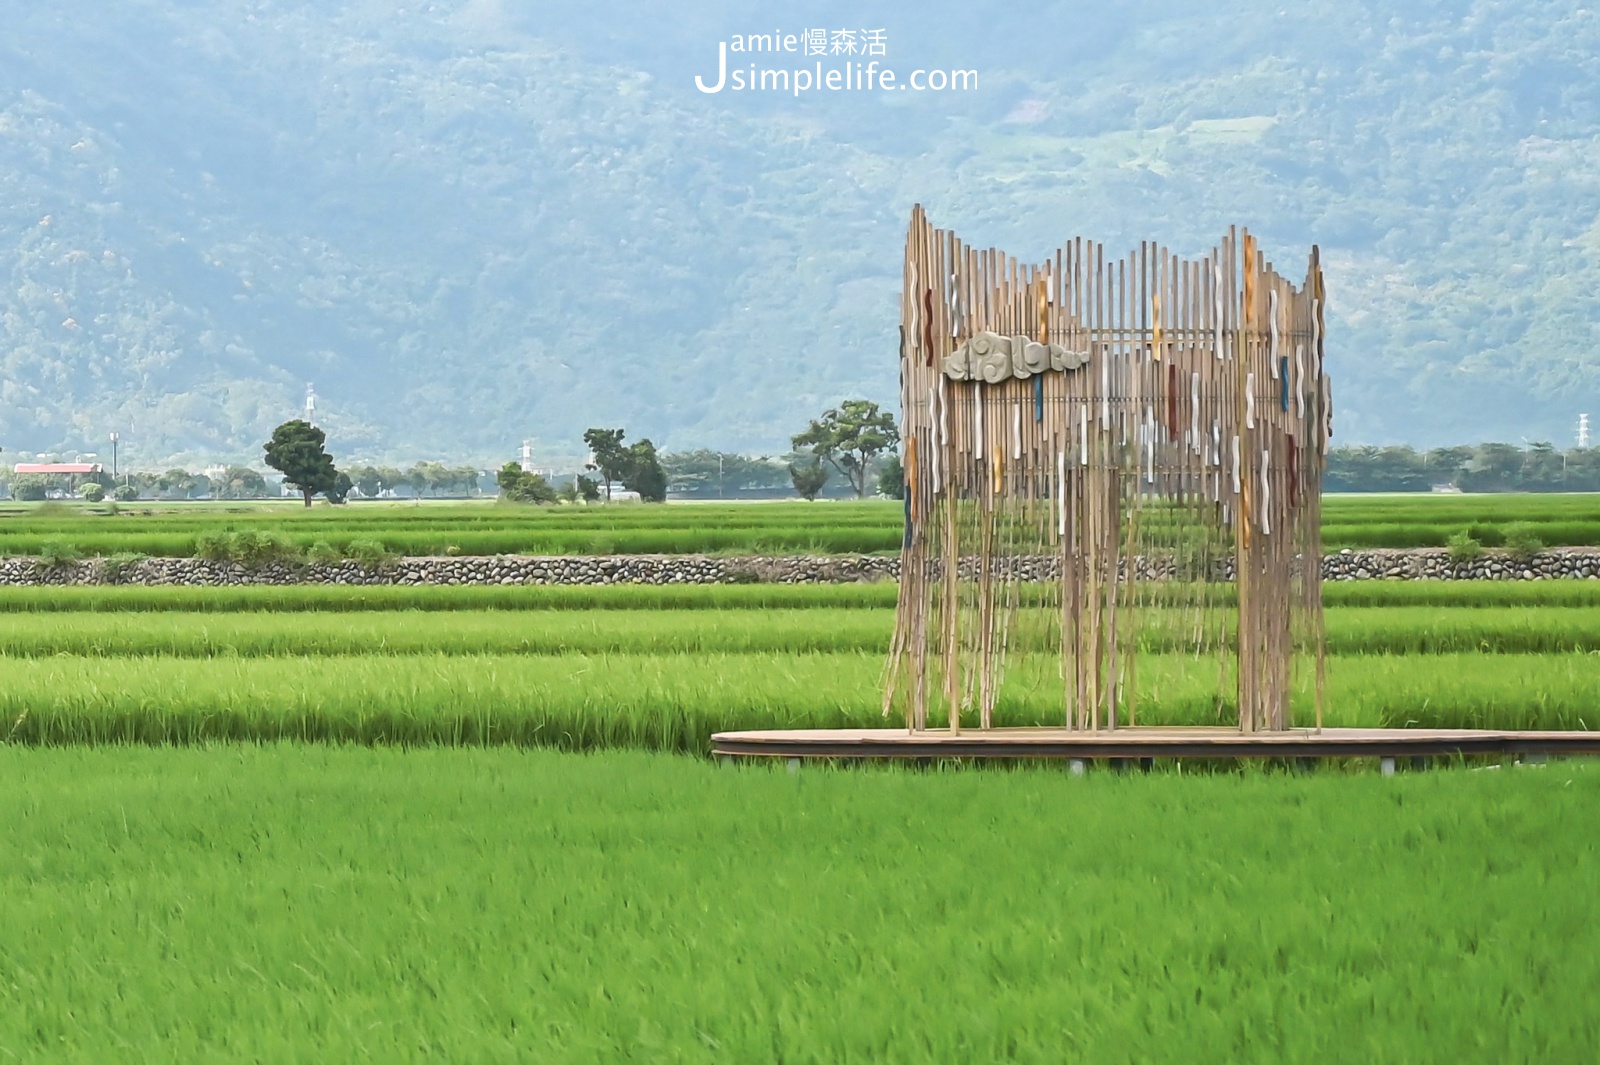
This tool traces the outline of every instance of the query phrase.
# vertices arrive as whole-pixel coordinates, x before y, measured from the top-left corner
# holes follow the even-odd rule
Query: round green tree
[[[340,486],[339,475],[332,458],[325,449],[325,432],[304,420],[296,419],[282,424],[275,429],[271,439],[264,446],[264,459],[267,465],[281,473],[286,481],[302,492],[306,508],[311,507],[314,494],[336,492]]]

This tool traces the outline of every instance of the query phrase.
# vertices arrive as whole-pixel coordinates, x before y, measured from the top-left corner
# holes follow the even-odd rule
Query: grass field
[[[1058,772],[767,771],[655,755],[441,750],[408,752],[290,745],[182,750],[0,748],[0,802],[6,807],[0,1057],[24,1061],[1078,1061],[1588,1061],[1600,1039],[1600,925],[1592,919],[1600,856],[1593,831],[1600,773],[1586,764],[1420,774],[1070,777]]]
[[[355,541],[376,539],[391,551],[407,555],[469,554],[806,553],[865,553],[898,551],[902,535],[902,506],[895,501],[672,506],[512,507],[484,503],[364,504],[306,509],[273,504],[134,504],[117,509],[57,503],[0,507],[0,555],[35,555],[67,545],[82,555],[136,554],[180,557],[194,554],[200,537],[209,533],[270,530],[301,550],[320,542],[343,552]],[[1484,496],[1332,497],[1324,500],[1323,544],[1328,548],[1442,546],[1452,534],[1468,530],[1489,547],[1502,542],[1507,525],[1523,521],[1546,546],[1600,545],[1600,495],[1488,495]]]

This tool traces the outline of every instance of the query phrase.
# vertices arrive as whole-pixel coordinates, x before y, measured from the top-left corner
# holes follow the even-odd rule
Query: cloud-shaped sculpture
[[[1049,370],[1066,371],[1078,369],[1087,364],[1090,357],[1088,352],[1073,352],[1060,345],[1039,343],[1021,335],[1009,336],[981,330],[964,342],[942,361],[942,372],[951,379],[959,381],[978,380],[993,384],[1015,377],[1025,379]]]

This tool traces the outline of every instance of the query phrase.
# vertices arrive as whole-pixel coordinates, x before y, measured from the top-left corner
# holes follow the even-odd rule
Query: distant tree
[[[114,499],[119,502],[131,502],[139,499],[139,489],[132,484],[125,483],[117,486],[112,493]]]
[[[104,499],[106,492],[105,487],[97,482],[91,481],[83,486],[81,493],[82,498],[88,503],[99,503]]]
[[[429,480],[427,464],[423,463],[417,463],[405,472],[405,484],[410,487],[414,496],[420,498],[426,493],[429,486]]]
[[[591,454],[591,460],[584,468],[600,472],[605,485],[606,498],[609,502],[611,483],[622,479],[629,461],[627,450],[622,444],[626,430],[591,428],[584,432],[583,439]]]
[[[828,480],[829,472],[818,459],[812,458],[809,463],[791,464],[788,469],[794,489],[803,498],[808,501],[814,501]]]
[[[1523,459],[1523,451],[1514,445],[1492,442],[1478,446],[1471,464],[1462,474],[1458,483],[1464,491],[1477,492],[1495,492],[1514,491],[1521,487]]]
[[[382,478],[379,470],[371,465],[362,465],[351,470],[350,475],[355,488],[366,498],[376,498],[382,490]]]
[[[692,451],[663,453],[659,458],[668,478],[670,490],[675,493],[708,497],[725,497],[752,490],[782,489],[789,482],[785,464],[765,456],[753,457],[736,453],[700,449]]]
[[[811,422],[806,430],[792,438],[794,449],[808,452],[832,466],[847,479],[858,498],[865,497],[868,477],[877,455],[898,445],[899,435],[892,414],[880,410],[877,404],[863,400],[847,400]]]
[[[471,496],[476,494],[478,490],[479,472],[475,466],[465,465],[453,468],[453,485],[465,495]]]
[[[404,472],[393,466],[378,467],[378,495],[387,492],[392,492],[408,482]]]
[[[1565,487],[1566,491],[1596,492],[1600,490],[1600,448],[1575,449],[1566,453]]]
[[[337,471],[332,485],[323,490],[323,494],[330,504],[337,505],[342,505],[346,503],[348,496],[354,486],[349,475],[341,471]]]
[[[515,461],[505,463],[496,474],[496,482],[500,490],[500,501],[511,503],[544,504],[555,502],[559,495],[542,476],[525,470]]]
[[[169,498],[180,499],[188,498],[195,487],[196,482],[194,475],[183,469],[174,467],[160,474],[156,482],[157,488]]]
[[[877,494],[894,499],[903,499],[905,492],[905,472],[898,452],[891,452],[881,466],[877,483]]]
[[[647,437],[631,445],[626,451],[627,460],[622,475],[622,482],[625,488],[638,493],[643,502],[665,502],[667,490],[667,477],[661,465],[654,445]]]
[[[708,494],[721,495],[724,489],[723,466],[723,454],[705,449],[681,453],[668,452],[661,455],[660,460],[669,482],[670,489],[681,494]]]
[[[226,468],[217,480],[212,482],[213,493],[221,498],[234,499],[259,498],[267,496],[267,486],[264,477],[257,471],[249,467],[233,465]]]
[[[1471,462],[1474,456],[1474,449],[1465,446],[1432,449],[1424,455],[1424,463],[1428,472],[1430,483],[1445,484],[1457,484],[1462,473]]]
[[[41,501],[46,498],[47,488],[47,481],[43,476],[35,475],[18,475],[11,480],[11,490],[13,498],[20,501]]]
[[[1529,444],[1522,463],[1520,488],[1527,491],[1559,491],[1563,488],[1564,466],[1562,454],[1556,451],[1552,443],[1547,441],[1536,441]]]
[[[281,473],[285,481],[301,491],[306,508],[311,507],[313,495],[336,489],[338,474],[332,458],[325,449],[325,432],[303,420],[295,419],[282,424],[275,429],[271,438],[264,446],[264,457],[267,465]]]
[[[599,483],[592,478],[580,474],[575,477],[574,484],[576,495],[585,502],[596,502],[600,497]]]
[[[1391,492],[1428,491],[1433,480],[1422,456],[1410,447],[1384,447],[1361,446],[1334,448],[1328,454],[1324,488],[1336,492]]]
[[[455,473],[439,461],[425,461],[415,464],[406,474],[407,482],[418,496],[426,494],[436,496],[452,487],[455,482]]]

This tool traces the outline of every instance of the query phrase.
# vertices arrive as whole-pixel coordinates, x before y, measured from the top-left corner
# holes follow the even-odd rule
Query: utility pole
[[[112,476],[114,485],[115,484],[118,472],[118,465],[117,461],[119,437],[119,433],[113,430],[109,435],[109,439],[113,449],[113,469]]]

